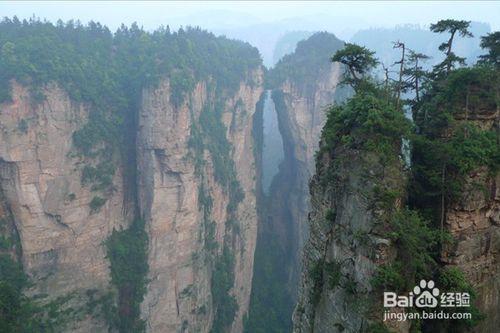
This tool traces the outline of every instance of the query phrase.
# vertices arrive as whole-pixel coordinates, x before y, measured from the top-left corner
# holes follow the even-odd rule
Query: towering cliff
[[[4,203],[12,213],[16,230],[19,235],[22,262],[24,269],[35,283],[29,294],[49,294],[51,299],[68,298],[66,303],[74,307],[84,307],[89,289],[103,293],[110,289],[108,261],[103,243],[114,229],[127,226],[126,210],[123,204],[123,186],[120,168],[113,175],[114,191],[110,193],[105,204],[97,210],[92,207],[91,203],[97,195],[82,181],[82,165],[93,162],[85,157],[76,156],[72,141],[72,134],[86,123],[89,111],[81,104],[73,103],[65,91],[53,84],[44,89],[45,101],[36,106],[32,106],[32,98],[27,88],[13,82],[12,93],[12,102],[2,104],[0,116],[1,138],[0,158],[1,186]],[[101,321],[85,316],[84,321],[71,326],[72,331],[102,330],[107,326]]]
[[[308,182],[314,168],[314,154],[317,149],[321,130],[326,120],[325,110],[327,106],[340,100],[346,95],[347,91],[337,87],[343,71],[339,64],[330,62],[330,56],[344,44],[333,35],[326,33],[318,33],[299,43],[294,53],[284,57],[266,76],[267,87],[272,90],[272,98],[275,104],[280,131],[283,139],[284,153],[284,160],[280,165],[278,174],[274,177],[268,194],[258,193],[262,198],[259,215],[259,233],[256,254],[256,267],[252,293],[252,303],[249,321],[248,331],[291,329],[291,314],[296,297],[300,268],[299,253],[307,233],[307,226],[304,222],[310,209],[308,187]]]
[[[135,26],[121,27],[114,35],[105,27],[95,23],[84,26],[72,23],[55,25],[34,20],[21,22],[7,19],[0,23],[0,98],[0,191],[2,227],[1,280],[23,297],[21,306],[37,305],[24,322],[18,315],[1,327],[23,328],[50,327],[56,331],[89,332],[102,331],[147,332],[241,332],[243,317],[248,309],[253,269],[253,255],[257,236],[256,185],[257,181],[254,162],[253,119],[256,104],[262,93],[263,75],[258,51],[247,44],[214,36],[198,29],[181,30],[173,33],[164,28],[149,34]],[[17,267],[16,261],[22,262],[19,281],[27,274],[32,286],[17,284],[5,267]]]
[[[262,92],[262,71],[257,69],[249,73],[233,96],[218,95],[211,87],[211,82],[199,82],[194,89],[178,107],[170,101],[170,87],[168,81],[163,81],[158,88],[144,90],[142,109],[139,118],[138,151],[141,213],[146,221],[150,242],[149,254],[150,282],[143,306],[143,314],[151,330],[157,332],[174,332],[180,327],[198,332],[209,332],[208,324],[224,306],[237,313],[232,332],[242,331],[242,318],[248,308],[253,267],[253,254],[255,249],[257,220],[255,190],[256,185],[255,164],[253,159],[252,122],[255,106]],[[231,261],[222,273],[234,281],[234,285],[218,285],[228,281],[216,281],[214,269],[218,269],[218,260],[227,260]],[[232,323],[232,318],[221,318],[219,330]],[[227,293],[220,287],[234,289],[228,299],[214,293]],[[227,302],[233,302],[232,295],[238,306],[234,309]],[[211,305],[220,300],[216,307]]]
[[[500,78],[498,70],[487,64],[475,67],[456,70],[443,79],[437,80],[428,91],[421,105],[416,108],[415,119],[422,135],[415,141],[413,154],[414,172],[412,203],[440,228],[446,230],[452,240],[443,244],[439,257],[440,263],[443,267],[440,282],[450,289],[463,289],[473,285],[474,302],[480,314],[473,323],[475,332],[494,332],[498,330],[500,298],[499,289],[500,277],[499,196],[499,118],[499,97]],[[426,323],[432,329],[459,331],[465,329],[452,322]]]
[[[357,93],[344,106],[330,108],[322,136],[320,152],[317,157],[316,174],[311,182],[312,210],[309,217],[310,234],[304,250],[304,266],[298,301],[293,320],[294,332],[408,332],[416,330],[424,332],[494,332],[498,325],[498,253],[500,249],[498,238],[498,172],[499,168],[498,119],[498,68],[486,63],[475,67],[453,70],[448,73],[435,73],[420,100],[411,101],[415,126],[414,133],[391,96],[367,81],[357,86]],[[471,300],[470,307],[446,306],[441,297],[433,309],[450,317],[400,321],[392,320],[383,321],[384,311],[390,314],[423,313],[418,306],[384,308],[382,291],[391,291],[403,296],[412,291],[417,295],[421,292],[413,288],[422,280],[433,280],[440,293],[469,293]],[[400,157],[405,139],[410,143],[411,155]],[[458,313],[472,315],[458,320],[450,316]],[[407,159],[411,162],[406,166],[401,162]]]
[[[409,125],[401,113],[387,106],[383,98],[371,93],[359,93],[345,105],[330,109],[327,122],[323,130],[320,151],[317,156],[316,173],[310,184],[312,208],[309,218],[310,236],[304,248],[304,264],[298,302],[293,316],[294,332],[357,332],[373,330],[372,317],[377,318],[372,305],[376,302],[376,290],[371,284],[379,266],[392,264],[398,253],[387,233],[394,218],[400,214],[405,190],[405,176],[402,163],[399,157],[402,137],[408,134]],[[372,119],[386,119],[388,123],[373,122]]]

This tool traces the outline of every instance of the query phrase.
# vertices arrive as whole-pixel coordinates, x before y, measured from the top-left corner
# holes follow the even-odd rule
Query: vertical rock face
[[[476,174],[472,174],[461,202],[457,203],[447,211],[446,226],[455,240],[455,245],[443,253],[443,260],[446,264],[459,267],[464,273],[467,278],[474,286],[477,292],[477,304],[479,308],[486,316],[485,321],[479,324],[475,331],[480,332],[494,332],[498,330],[500,299],[500,258],[500,175],[498,174],[494,177],[489,176],[485,170],[479,170]],[[477,188],[479,184],[485,187],[481,190]]]
[[[326,121],[325,109],[329,105],[339,101],[343,92],[338,86],[343,70],[339,64],[330,62],[331,55],[344,44],[333,35],[328,33],[318,33],[299,43],[294,53],[286,56],[270,71],[267,78],[272,89],[272,97],[278,117],[278,122],[284,149],[284,159],[272,181],[268,195],[263,195],[259,225],[258,259],[256,271],[261,275],[254,284],[255,297],[252,301],[252,311],[249,321],[253,323],[255,330],[272,330],[291,329],[291,316],[296,297],[301,268],[300,259],[300,251],[307,236],[307,215],[310,209],[308,183],[314,169],[314,156],[317,149],[321,131]],[[274,290],[276,285],[284,286],[279,290]],[[270,327],[271,322],[278,326]]]
[[[338,100],[337,87],[342,75],[342,69],[339,63],[327,64],[324,72],[320,73],[314,88],[311,92],[305,89],[300,81],[288,80],[283,83],[279,90],[274,93],[275,103],[277,103],[277,108],[280,125],[285,144],[285,152],[287,163],[291,170],[287,171],[294,177],[287,177],[288,181],[292,183],[289,194],[289,208],[291,212],[293,223],[297,225],[297,236],[292,238],[298,240],[298,248],[302,247],[304,240],[307,236],[307,228],[305,224],[310,207],[309,203],[308,182],[314,171],[314,155],[318,148],[319,138],[326,119],[326,107]]]
[[[57,326],[57,331],[99,332],[108,330],[166,332],[241,332],[243,317],[248,311],[257,228],[256,195],[257,172],[254,159],[253,120],[256,104],[262,94],[263,72],[259,51],[248,44],[213,35],[200,29],[160,29],[150,34],[133,25],[129,28],[123,26],[114,34],[100,24],[78,25],[4,19],[0,28],[0,42],[2,49],[0,92],[0,206],[0,254],[13,254],[0,257],[17,268],[17,258],[34,283],[32,290],[16,285],[17,296],[47,294],[46,302],[58,300],[49,307],[38,298],[27,298],[26,302],[40,302],[42,312],[51,310],[50,316],[35,319]],[[71,315],[61,323],[52,318],[53,311]],[[19,246],[4,245],[19,234]],[[12,283],[5,274],[0,274],[0,282]],[[21,330],[25,323],[8,323]],[[14,257],[14,249],[21,249],[22,253]],[[25,277],[23,270],[19,269],[19,280]],[[37,317],[31,311],[26,317]]]
[[[318,148],[319,138],[326,119],[325,108],[339,100],[338,84],[342,75],[342,68],[338,63],[326,64],[325,71],[320,73],[312,89],[305,89],[301,81],[286,80],[279,89],[273,90],[273,97],[276,107],[280,129],[283,139],[285,156],[283,166],[277,176],[270,195],[275,203],[270,207],[273,217],[273,227],[281,244],[286,248],[291,261],[289,280],[292,295],[295,295],[300,271],[299,253],[308,235],[307,218],[310,208],[310,200],[308,183],[314,171],[314,155]]]
[[[31,294],[49,294],[51,299],[69,295],[72,306],[77,309],[85,305],[85,292],[90,289],[106,291],[109,284],[109,265],[103,243],[114,228],[124,227],[123,188],[119,168],[114,177],[115,190],[99,211],[92,211],[89,205],[94,195],[88,186],[81,185],[81,164],[92,162],[76,155],[72,142],[72,134],[87,122],[88,112],[84,106],[72,103],[67,94],[55,85],[48,85],[43,92],[47,99],[40,104],[34,106],[28,89],[18,84],[12,84],[12,103],[5,103],[0,106],[0,188],[3,193],[5,202],[12,214],[20,241],[23,266],[34,284]],[[93,331],[106,330],[104,321],[85,317],[82,322],[72,323],[71,331]]]
[[[358,332],[367,331],[368,323],[366,313],[371,290],[371,280],[379,264],[383,264],[392,261],[396,254],[393,247],[377,217],[385,213],[380,210],[374,210],[371,194],[376,186],[402,190],[405,178],[400,163],[393,163],[386,165],[375,155],[352,150],[338,149],[331,153],[327,152],[319,156],[316,174],[311,181],[311,212],[309,216],[310,234],[303,251],[304,264],[297,306],[293,315],[294,332]]]
[[[481,167],[468,175],[460,198],[451,204],[446,213],[445,227],[451,234],[454,240],[453,244],[444,250],[442,254],[442,260],[447,265],[458,267],[464,274],[476,290],[478,308],[487,316],[474,330],[478,332],[497,332],[500,319],[500,249],[500,172],[492,173],[486,167]],[[467,119],[485,130],[490,130],[498,127],[499,111],[494,108],[475,110]]]
[[[298,301],[293,318],[294,332],[369,332],[390,329],[399,332],[418,330],[433,332],[457,331],[498,332],[499,284],[499,220],[498,127],[497,86],[495,73],[477,67],[458,70],[439,83],[442,95],[431,90],[426,97],[432,101],[416,110],[415,117],[419,132],[413,137],[412,164],[408,171],[411,181],[407,180],[401,164],[401,156],[389,164],[382,149],[365,146],[364,151],[360,142],[379,130],[371,128],[364,134],[351,132],[349,113],[360,116],[363,106],[370,105],[369,115],[377,114],[375,104],[358,102],[364,92],[358,92],[346,106],[333,109],[324,133],[321,151],[317,158],[316,173],[311,182],[311,197],[312,209],[309,216],[310,234],[304,249],[304,266]],[[475,292],[474,304],[486,317],[472,328],[457,320],[387,321],[382,324],[379,319],[383,311],[380,291],[409,290],[424,276],[431,276],[442,287],[441,292]],[[424,113],[431,117],[443,113],[451,120],[443,123],[423,122],[420,117]],[[385,123],[390,123],[396,114],[402,117],[395,109],[383,116]],[[406,125],[398,120],[389,131],[399,136],[397,129]],[[441,227],[451,234],[453,241],[442,240]],[[471,324],[478,320],[475,308],[462,308],[472,314]],[[362,118],[356,118],[356,128],[364,127]],[[399,155],[401,148],[393,147],[392,157]],[[406,283],[397,284],[389,280],[395,277]],[[436,183],[431,183],[432,173],[439,176]],[[407,205],[405,200],[407,187],[411,189]],[[381,110],[390,111],[390,106],[384,102]],[[436,147],[443,149],[439,154],[431,154]],[[447,307],[439,305],[438,310],[446,313]],[[391,308],[393,312],[405,312],[400,308]],[[420,261],[424,264],[419,268],[413,266]],[[446,186],[454,189],[449,192],[444,191]],[[351,110],[351,102],[359,106]],[[450,98],[445,104],[443,96]],[[456,158],[447,160],[454,153]],[[453,95],[448,89],[453,86]],[[434,104],[433,97],[440,102]]]
[[[207,107],[216,103],[214,93],[209,82],[199,82],[192,92],[188,94],[181,105],[174,105],[170,99],[171,92],[168,80],[164,80],[157,88],[144,91],[142,106],[139,116],[138,147],[139,200],[141,214],[144,218],[149,239],[149,285],[142,307],[142,317],[147,321],[147,330],[153,332],[209,332],[215,314],[212,305],[211,278],[214,270],[211,264],[210,242],[215,241],[220,250],[225,244],[230,246],[234,254],[234,285],[231,291],[237,302],[239,308],[232,326],[232,332],[242,332],[242,319],[248,308],[253,268],[253,256],[256,240],[256,206],[255,197],[256,177],[253,153],[252,122],[256,104],[262,92],[262,71],[258,69],[250,73],[233,96],[225,96],[220,120],[227,130],[225,136],[231,146],[230,155],[233,161],[237,179],[244,194],[236,209],[235,217],[239,232],[228,244],[228,206],[231,201],[228,191],[217,181],[213,152],[205,149],[197,157],[193,143],[194,128],[200,126],[200,115]],[[208,196],[210,203],[205,202]]]

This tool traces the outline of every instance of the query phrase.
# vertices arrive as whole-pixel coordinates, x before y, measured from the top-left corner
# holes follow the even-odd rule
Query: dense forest
[[[302,82],[301,87],[306,90],[312,91],[318,78],[325,70],[329,65],[328,58],[332,51],[342,46],[343,42],[338,39],[332,34],[325,32],[320,32],[313,35],[309,38],[298,43],[293,54],[287,54],[281,58],[270,72],[267,78],[267,84],[269,88],[273,88],[277,87],[286,80],[297,82]]]

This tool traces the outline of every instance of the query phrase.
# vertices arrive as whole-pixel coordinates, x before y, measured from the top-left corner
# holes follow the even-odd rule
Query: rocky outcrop
[[[372,292],[371,281],[379,265],[391,262],[396,257],[396,250],[387,236],[387,230],[380,218],[387,212],[383,209],[374,207],[374,188],[390,188],[402,192],[405,185],[405,178],[400,161],[388,164],[378,158],[376,154],[339,148],[331,152],[323,152],[318,158],[317,171],[311,182],[311,201],[312,205],[309,221],[310,234],[303,251],[303,268],[298,300],[293,317],[294,332],[356,332],[369,331],[369,316]],[[401,205],[401,199],[395,203]]]
[[[119,167],[113,178],[115,189],[106,202],[98,211],[93,211],[89,205],[95,194],[81,180],[82,165],[93,162],[75,154],[71,136],[87,122],[88,110],[84,105],[73,103],[65,92],[53,83],[44,89],[45,100],[38,105],[34,104],[27,87],[12,83],[12,102],[0,105],[0,188],[4,196],[4,203],[11,212],[19,238],[22,251],[22,262],[25,270],[34,284],[30,294],[47,294],[51,300],[62,296],[69,297],[71,305],[77,311],[85,306],[87,290],[94,290],[105,292],[109,290],[109,267],[104,242],[113,230],[126,227],[121,174]],[[82,321],[72,323],[71,332],[103,331],[107,327],[104,320],[83,315]]]
[[[230,331],[241,332],[243,317],[248,310],[253,268],[253,257],[257,235],[256,196],[256,172],[253,154],[252,122],[256,104],[262,93],[262,69],[250,73],[233,95],[224,97],[220,121],[227,130],[225,136],[231,147],[230,154],[234,164],[236,179],[244,195],[231,215],[228,207],[232,201],[230,194],[217,178],[211,150],[204,149],[200,165],[192,145],[192,128],[199,125],[201,112],[210,104],[215,104],[214,92],[206,82],[200,82],[179,107],[170,102],[170,84],[166,79],[155,88],[145,89],[139,119],[137,152],[140,212],[145,219],[149,242],[150,283],[142,307],[142,317],[146,320],[148,332],[209,331],[214,316],[211,285],[214,255],[207,249],[208,237],[213,237],[220,252],[224,245],[230,246],[234,255],[234,285],[230,291],[239,307]],[[112,290],[105,242],[113,230],[123,230],[131,219],[123,188],[122,171],[118,168],[113,177],[113,190],[102,207],[97,210],[90,208],[95,192],[82,182],[82,165],[95,163],[91,159],[76,153],[71,136],[87,122],[88,111],[84,105],[73,103],[65,92],[54,84],[43,90],[46,100],[38,105],[33,104],[29,89],[14,83],[11,103],[2,104],[0,116],[1,132],[0,159],[2,206],[2,218],[11,212],[20,241],[21,258],[26,271],[33,280],[32,294],[49,294],[51,299],[71,295],[71,306],[78,309],[86,306],[89,291],[104,294]],[[106,331],[108,323],[102,318],[83,315],[78,323],[71,322],[71,332]],[[228,220],[236,220],[237,236],[229,237]],[[206,221],[204,204],[210,207],[210,221]],[[208,229],[212,220],[215,227],[212,234]],[[211,203],[203,203],[203,197],[210,197]]]
[[[478,170],[478,172],[471,176],[465,190],[462,200],[446,212],[446,227],[454,238],[454,244],[443,253],[442,260],[448,265],[459,267],[463,272],[469,282],[475,287],[477,295],[476,305],[486,315],[486,319],[475,328],[475,332],[495,332],[498,328],[497,324],[500,320],[500,315],[498,310],[500,306],[500,193],[500,177],[498,173],[495,178],[488,174],[486,170]]]
[[[474,287],[477,295],[476,304],[481,312],[487,317],[474,328],[474,332],[497,332],[500,319],[500,260],[500,171],[492,172],[485,167],[481,167],[468,175],[460,198],[450,204],[446,212],[445,227],[451,234],[454,240],[451,245],[447,246],[442,253],[442,260],[444,264],[453,267],[458,267],[464,274],[467,279]],[[470,121],[483,130],[489,130],[498,128],[499,110],[493,105],[478,107],[472,104],[469,111],[470,115],[459,114],[456,118],[461,121]]]
[[[412,143],[411,166],[408,170],[411,181],[407,180],[401,164],[402,158],[384,160],[401,153],[401,147],[387,155],[374,140],[364,148],[372,153],[362,150],[362,141],[380,131],[375,127],[363,133],[351,132],[352,128],[361,128],[367,124],[359,117],[350,128],[350,116],[364,113],[363,106],[371,105],[370,115],[377,114],[375,104],[358,102],[363,90],[345,107],[331,110],[339,113],[329,118],[311,186],[312,209],[309,216],[310,234],[304,250],[304,265],[297,306],[293,318],[295,332],[361,332],[384,331],[408,332],[416,329],[425,332],[494,332],[498,330],[499,284],[499,269],[498,254],[500,250],[498,214],[499,210],[498,139],[498,109],[496,105],[497,87],[484,68],[472,68],[451,73],[446,81],[437,82],[445,92],[441,95],[432,90],[426,98],[432,101],[415,112],[418,131]],[[455,309],[440,305],[436,312],[464,311],[473,314],[469,322],[457,320],[413,320],[380,322],[383,308],[381,291],[397,290],[399,295],[410,291],[422,276],[429,276],[437,281],[441,295],[446,292],[470,292],[473,303],[470,308]],[[421,122],[420,113],[432,115],[443,114],[454,120],[445,123]],[[384,124],[390,123],[398,113],[383,114]],[[393,134],[406,125],[399,121],[390,128]],[[391,107],[384,103],[381,109],[390,112]],[[402,308],[391,308],[391,312],[404,312]],[[440,232],[451,233],[451,241]],[[410,194],[407,200],[405,192],[408,187]],[[486,316],[481,320],[477,310]],[[434,155],[436,147],[443,150]],[[450,99],[445,104],[443,95]],[[446,91],[451,86],[454,92]]]
[[[326,107],[340,100],[337,87],[344,71],[339,63],[333,63],[328,65],[326,70],[319,75],[312,91],[305,89],[302,83],[291,80],[286,80],[279,89],[275,90],[273,97],[277,106],[280,127],[284,140],[286,165],[289,170],[283,171],[288,174],[287,181],[292,183],[289,193],[288,202],[288,208],[291,212],[293,222],[285,222],[295,224],[297,234],[292,238],[297,240],[299,250],[307,236],[307,226],[305,222],[310,208],[309,201],[308,181],[314,172],[314,157],[318,147],[319,138],[326,119]],[[290,173],[294,173],[292,178]]]
[[[46,316],[29,312],[25,316],[55,327],[54,331],[99,332],[103,331],[198,332],[241,332],[244,316],[248,310],[257,230],[256,192],[257,176],[254,158],[253,119],[257,102],[262,94],[264,73],[258,50],[246,43],[215,36],[198,28],[179,29],[175,32],[162,28],[150,33],[133,24],[130,28],[123,26],[114,34],[101,24],[92,22],[85,26],[71,22],[54,25],[34,19],[22,22],[5,18],[0,32],[3,49],[0,90],[0,261],[16,267],[19,279],[0,274],[0,282],[13,284],[25,278],[17,259],[34,284],[30,290],[20,283],[14,286],[17,299],[42,304],[41,312],[51,312]],[[31,324],[8,318],[5,322],[19,330]],[[60,323],[52,317],[61,308],[65,317]]]
[[[284,159],[272,181],[268,194],[262,194],[260,210],[258,249],[257,254],[259,262],[256,270],[260,275],[253,287],[256,297],[252,300],[254,309],[249,321],[256,324],[254,329],[277,330],[291,328],[290,318],[296,300],[301,268],[300,252],[308,233],[307,218],[310,208],[308,182],[314,171],[314,155],[317,150],[321,132],[326,120],[326,107],[341,100],[346,91],[338,86],[344,69],[337,63],[331,63],[330,56],[344,44],[333,35],[325,32],[315,34],[308,39],[299,43],[294,53],[286,56],[270,71],[267,77],[278,118],[278,123],[283,142]],[[279,290],[267,290],[276,285],[284,286]]]
[[[255,190],[256,186],[255,164],[253,155],[252,122],[255,106],[262,92],[262,71],[259,69],[248,74],[248,78],[242,82],[234,95],[225,97],[220,120],[226,129],[225,136],[231,147],[230,152],[236,174],[236,179],[244,194],[234,213],[238,231],[238,237],[229,237],[227,224],[229,219],[230,194],[217,178],[214,160],[213,151],[203,148],[197,154],[193,136],[195,129],[200,126],[200,115],[216,102],[216,96],[209,82],[199,82],[192,92],[188,94],[181,105],[174,105],[170,99],[171,92],[168,80],[162,81],[157,88],[145,90],[138,123],[138,146],[139,200],[141,214],[144,218],[149,239],[149,285],[142,307],[142,317],[146,320],[148,332],[209,332],[214,316],[214,310],[212,306],[211,279],[213,272],[210,243],[215,242],[219,251],[226,245],[231,247],[234,255],[234,285],[231,292],[238,304],[238,310],[231,331],[241,333],[243,315],[247,312],[250,294],[257,223]]]
[[[318,148],[319,138],[326,119],[326,107],[339,100],[338,84],[342,75],[342,67],[337,63],[327,64],[327,69],[318,77],[313,89],[307,90],[302,83],[291,80],[286,80],[279,89],[273,90],[273,97],[278,115],[279,126],[283,138],[284,150],[284,162],[271,188],[271,197],[274,203],[270,205],[270,213],[273,217],[271,223],[280,243],[290,257],[288,288],[294,299],[300,273],[300,265],[299,254],[308,235],[307,216],[310,209],[308,182],[313,173],[314,167],[314,155]]]

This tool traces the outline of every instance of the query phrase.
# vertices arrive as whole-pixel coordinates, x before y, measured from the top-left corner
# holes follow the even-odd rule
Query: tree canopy
[[[480,63],[488,63],[493,65],[499,68],[500,66],[500,31],[496,31],[485,36],[481,37],[481,47],[488,50],[488,54],[480,56]]]
[[[343,49],[339,50],[332,56],[331,61],[334,62],[339,62],[345,65],[348,70],[348,76],[345,80],[345,83],[352,85],[356,87],[363,78],[363,76],[369,73],[379,62],[374,57],[375,52],[371,51],[366,48],[356,44],[346,43]]]
[[[465,59],[456,55],[456,54],[452,52],[453,41],[457,34],[462,37],[473,37],[473,34],[469,31],[470,21],[448,19],[444,20],[441,20],[434,24],[431,23],[430,30],[437,33],[449,32],[450,34],[448,41],[443,43],[439,46],[439,50],[445,52],[445,59],[439,64],[435,66],[435,70],[436,74],[449,73],[451,69],[456,67],[458,65],[465,65]]]

